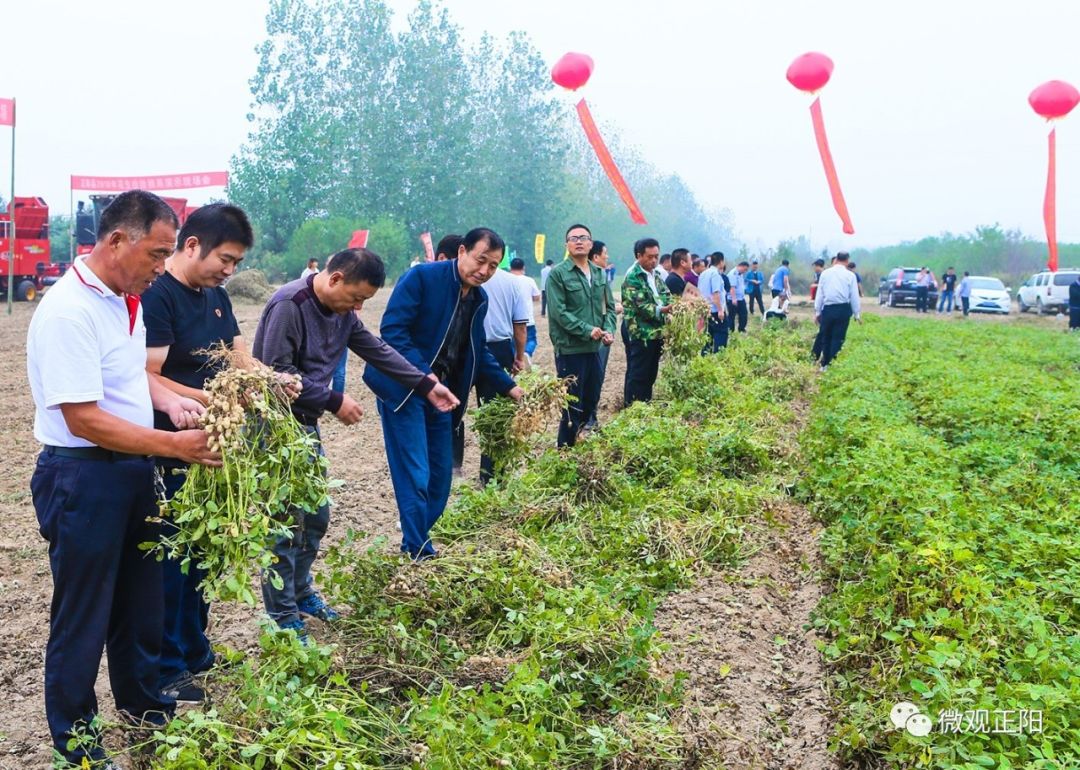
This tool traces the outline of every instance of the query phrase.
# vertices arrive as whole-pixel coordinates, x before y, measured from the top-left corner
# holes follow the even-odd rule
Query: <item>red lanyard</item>
[[[132,335],[141,298],[137,295],[133,295],[126,293],[122,293],[124,298],[129,320],[129,335]],[[89,283],[83,278],[74,263],[71,268],[83,285],[98,292],[103,297],[104,293],[100,288]]]

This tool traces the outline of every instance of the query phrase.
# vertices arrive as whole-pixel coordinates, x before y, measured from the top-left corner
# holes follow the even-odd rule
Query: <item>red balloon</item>
[[[803,91],[812,93],[824,87],[830,79],[833,69],[833,61],[823,53],[810,52],[797,57],[788,68],[786,75],[788,81],[797,88]]]
[[[1032,91],[1028,100],[1035,112],[1046,119],[1062,118],[1074,109],[1080,101],[1080,91],[1068,83],[1056,79],[1042,84]]]
[[[562,87],[574,91],[585,85],[592,74],[594,63],[591,57],[585,54],[570,52],[561,57],[552,68],[551,75],[553,82]]]

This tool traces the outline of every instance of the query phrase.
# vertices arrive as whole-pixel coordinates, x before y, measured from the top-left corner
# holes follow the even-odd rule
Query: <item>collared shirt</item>
[[[717,267],[711,266],[700,274],[698,286],[699,292],[708,300],[711,312],[716,313],[721,312],[722,308],[726,313],[726,299],[724,299],[725,291],[722,276]],[[724,304],[723,308],[719,307],[715,304],[713,294],[714,292],[719,293]]]
[[[931,276],[929,272],[927,272],[918,275],[915,282],[917,286],[924,286],[929,287],[931,283]]]
[[[498,268],[489,280],[483,284],[488,300],[488,311],[484,321],[485,336],[488,342],[512,340],[514,323],[527,323],[531,304],[531,299],[526,303],[521,292],[518,277]]]
[[[848,269],[845,264],[839,263],[822,272],[819,278],[815,301],[815,313],[819,315],[826,305],[850,304],[853,316],[858,317],[860,313],[860,303],[857,279],[854,273]]]
[[[962,298],[970,298],[972,290],[971,282],[968,277],[964,277],[960,282],[959,289],[959,296]]]
[[[554,268],[549,277],[547,287],[548,299],[549,332],[556,356],[580,353],[592,353],[597,351],[602,343],[591,338],[592,328],[599,328],[610,333],[615,332],[615,302],[610,285],[604,279],[603,270],[587,260],[584,270],[571,259],[567,259]]]
[[[745,280],[745,274],[740,272],[737,267],[728,272],[729,278],[734,289],[735,300],[736,302],[745,300],[746,287]]]
[[[71,433],[60,409],[60,404],[96,402],[102,410],[141,427],[153,428],[153,413],[146,370],[146,333],[137,297],[115,294],[86,264],[85,258],[78,258],[69,270],[43,297],[32,318],[27,337],[27,367],[30,386],[35,405],[34,436],[41,444],[68,447],[93,446],[90,442]]]
[[[763,273],[757,270],[752,269],[746,273],[745,277],[747,284],[747,292],[751,294],[760,293],[763,287],[764,277]]]

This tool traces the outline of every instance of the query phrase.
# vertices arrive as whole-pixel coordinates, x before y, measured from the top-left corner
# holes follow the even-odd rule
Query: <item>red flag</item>
[[[1056,128],[1052,128],[1048,137],[1048,169],[1043,211],[1049,252],[1047,267],[1051,272],[1056,272],[1058,268],[1058,245],[1056,239]]]
[[[636,202],[629,188],[618,169],[600,134],[587,105],[583,98],[576,106],[579,117],[588,139],[594,150],[603,169],[630,213],[633,222],[637,224],[646,224],[647,222],[643,213]]]
[[[218,186],[226,186],[228,182],[228,171],[215,171],[168,175],[112,177],[100,177],[71,175],[71,190],[89,190],[105,192],[123,192],[129,190],[140,189],[149,191],[187,189]]]
[[[419,235],[424,248],[427,262],[433,262],[435,259],[434,249],[430,232],[426,232]]]
[[[810,108],[816,141],[823,164],[834,207],[842,222],[844,234],[853,234],[854,230],[840,186],[836,170],[828,143],[820,103],[820,98],[815,98]]]
[[[366,248],[369,234],[369,230],[357,230],[353,232],[352,237],[348,245],[348,248]]]
[[[0,98],[0,125],[15,126],[15,99],[6,99]]]

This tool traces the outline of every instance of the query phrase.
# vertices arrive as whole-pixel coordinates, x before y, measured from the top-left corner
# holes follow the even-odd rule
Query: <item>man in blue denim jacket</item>
[[[523,393],[487,348],[484,326],[488,300],[481,286],[495,273],[506,246],[496,232],[479,227],[466,234],[454,260],[421,264],[409,270],[396,284],[379,327],[382,338],[421,371],[434,373],[462,403],[452,414],[442,413],[392,379],[370,366],[365,369],[364,380],[377,397],[377,407],[382,420],[384,441],[402,529],[402,551],[418,560],[436,555],[428,533],[446,507],[452,480],[452,430],[463,416],[473,382],[482,381],[493,391],[519,400]]]

